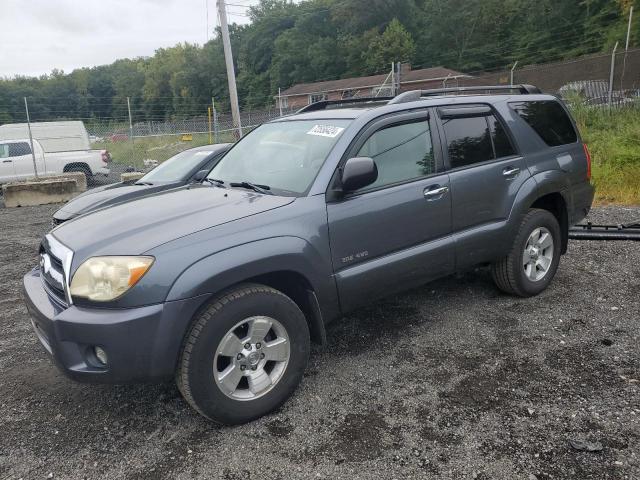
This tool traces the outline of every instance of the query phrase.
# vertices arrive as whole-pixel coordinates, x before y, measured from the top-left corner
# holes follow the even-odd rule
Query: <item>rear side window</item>
[[[577,135],[572,123],[566,112],[558,102],[554,101],[525,101],[510,103],[510,107],[522,118],[527,122],[548,146],[556,146],[574,143],[577,141]]]
[[[0,158],[5,158],[9,156],[9,149],[7,144],[0,144]]]
[[[494,115],[483,115],[481,116],[443,118],[442,121],[447,142],[448,154],[451,168],[457,168],[513,155],[515,151],[502,125]]]
[[[16,143],[8,143],[8,149],[9,157],[13,157],[31,154],[31,150],[29,144],[25,142],[18,142]]]

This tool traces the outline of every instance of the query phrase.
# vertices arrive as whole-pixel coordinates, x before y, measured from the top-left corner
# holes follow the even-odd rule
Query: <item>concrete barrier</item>
[[[86,175],[82,172],[64,172],[66,173],[51,175],[41,175],[37,181],[35,177],[31,177],[26,180],[28,182],[34,182],[45,180],[65,180],[72,179],[76,181],[76,193],[81,193],[87,191],[87,179]]]
[[[2,189],[5,207],[9,208],[14,207],[41,205],[45,204],[66,202],[75,196],[78,187],[75,179],[69,178],[67,179],[47,179],[31,182],[29,181],[17,183],[11,183],[2,185]]]
[[[76,192],[79,193],[85,192],[87,189],[87,176],[82,172],[67,172],[62,174],[54,176],[53,179],[75,179],[77,186]]]
[[[133,182],[138,180],[143,176],[146,174],[142,172],[128,172],[126,173],[122,173],[120,177],[121,178],[121,182],[125,183],[128,182]]]

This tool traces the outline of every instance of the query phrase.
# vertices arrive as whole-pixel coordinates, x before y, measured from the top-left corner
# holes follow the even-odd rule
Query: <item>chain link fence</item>
[[[137,171],[145,172],[167,159],[184,150],[209,144],[226,143],[235,142],[239,137],[238,128],[234,126],[231,114],[212,112],[211,116],[204,116],[185,119],[160,121],[154,120],[132,121],[131,128],[127,122],[97,121],[85,122],[92,148],[109,151],[112,159],[110,166],[111,173],[108,179],[100,181],[118,181],[121,173]],[[257,126],[280,116],[280,109],[270,109],[259,111],[241,112],[242,131],[244,135]],[[282,115],[293,113],[284,108]]]
[[[448,87],[465,86],[523,84],[534,85],[546,93],[557,94],[570,103],[577,103],[583,106],[595,108],[609,108],[638,107],[640,100],[640,49],[585,56],[566,61],[525,66],[514,70],[505,69],[493,72],[473,74],[465,78],[460,78],[442,84]]]
[[[640,48],[611,54],[590,55],[567,61],[527,66],[512,70],[507,69],[491,72],[469,73],[467,77],[444,80],[442,87],[489,85],[503,85],[511,83],[536,85],[545,92],[560,95],[572,107],[600,109],[640,107]],[[98,179],[97,184],[119,181],[121,173],[132,171],[147,171],[163,161],[184,150],[208,144],[235,142],[239,137],[238,128],[234,126],[230,113],[221,113],[203,105],[203,115],[173,120],[152,120],[135,118],[127,119],[83,119],[84,124],[89,134],[91,148],[110,151],[112,161],[109,166],[111,173],[107,178]],[[258,111],[245,111],[240,114],[243,134],[263,123],[287,114],[294,113],[292,109],[273,107]],[[411,88],[402,84],[401,91]],[[387,87],[386,82],[379,87]]]

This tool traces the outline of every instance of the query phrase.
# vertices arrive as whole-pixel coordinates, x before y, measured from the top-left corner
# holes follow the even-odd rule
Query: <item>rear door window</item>
[[[7,158],[9,155],[9,151],[8,144],[0,144],[0,158]]]
[[[509,103],[510,107],[531,127],[548,146],[556,146],[574,143],[577,141],[577,134],[573,125],[565,109],[556,101],[548,100],[546,101],[526,101]]]
[[[446,138],[450,168],[454,169],[504,157],[515,155],[515,150],[508,137],[501,123],[492,113],[488,115],[449,117],[441,118]]]
[[[31,154],[31,150],[29,144],[25,142],[18,142],[14,143],[8,143],[8,149],[9,157],[14,157],[26,155]]]

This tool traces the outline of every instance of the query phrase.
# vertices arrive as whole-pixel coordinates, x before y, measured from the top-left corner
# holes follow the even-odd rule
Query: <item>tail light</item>
[[[101,158],[103,163],[109,163],[112,159],[110,154],[107,150],[103,150],[101,153]]]
[[[591,156],[588,148],[586,144],[583,144],[584,152],[586,157],[587,165],[587,180],[591,180],[591,165],[592,161],[591,160]]]

